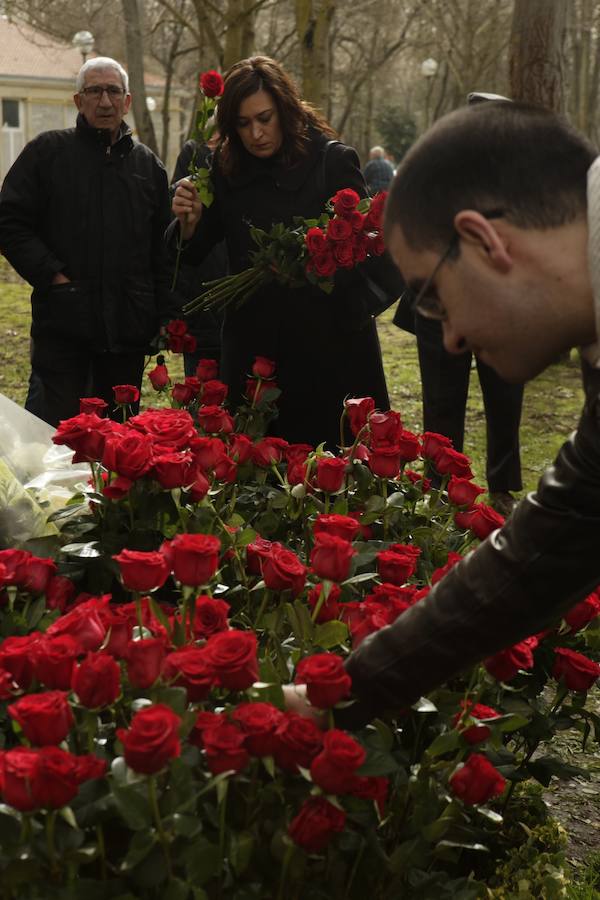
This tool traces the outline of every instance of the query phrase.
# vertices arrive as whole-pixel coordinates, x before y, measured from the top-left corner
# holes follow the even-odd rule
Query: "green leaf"
[[[157,842],[157,837],[154,831],[148,830],[134,832],[128,850],[120,868],[124,871],[133,869],[146,858]]]
[[[218,875],[221,867],[221,860],[218,846],[213,844],[204,837],[200,837],[195,841],[180,855],[186,869],[188,880],[197,885],[203,885]]]
[[[257,682],[246,692],[253,701],[269,703],[280,709],[285,709],[285,703],[283,691],[281,684],[274,680],[274,683],[262,682]]]
[[[371,748],[367,748],[367,756],[365,761],[361,767],[357,770],[357,774],[363,776],[381,776],[390,774],[398,771],[400,767],[392,755],[381,750]]]
[[[553,776],[563,780],[569,780],[575,777],[581,777],[587,780],[591,779],[590,773],[579,767],[565,763],[557,757],[549,756],[543,756],[527,763],[526,768],[529,773],[539,782],[546,787],[548,787]]]
[[[98,540],[85,543],[73,543],[65,545],[61,549],[62,553],[79,558],[96,558],[102,555],[101,550],[98,549],[99,545]]]
[[[458,731],[452,730],[439,735],[436,737],[426,751],[430,757],[436,757],[452,751],[458,748],[460,744],[460,735]]]
[[[179,836],[190,838],[195,837],[202,829],[202,823],[196,815],[188,815],[179,813],[175,813],[171,819],[173,831]]]
[[[229,856],[232,867],[238,876],[242,874],[247,868],[251,859],[254,846],[254,838],[251,832],[247,831],[241,832],[232,832],[230,838]]]
[[[368,572],[366,573],[361,573],[353,576],[345,580],[342,584],[344,586],[362,583],[377,578],[377,572]]]
[[[390,495],[387,499],[386,506],[389,508],[400,508],[404,506],[405,502],[405,494],[400,492],[395,492]]]
[[[146,796],[140,792],[138,786],[117,786],[113,781],[112,792],[118,810],[128,827],[135,831],[140,831],[150,826],[152,818],[148,800]]]
[[[188,900],[190,889],[189,885],[177,878],[170,877],[166,890],[162,895],[161,900]]]
[[[343,645],[348,637],[348,628],[344,623],[338,620],[331,620],[316,627],[314,635],[314,643],[326,650],[338,645]]]

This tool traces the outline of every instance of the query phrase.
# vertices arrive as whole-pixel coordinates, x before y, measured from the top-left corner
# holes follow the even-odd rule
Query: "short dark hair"
[[[237,120],[241,103],[249,96],[261,90],[268,92],[273,98],[277,108],[283,139],[282,150],[283,162],[288,165],[296,164],[306,154],[310,126],[332,138],[336,137],[335,133],[318,111],[300,97],[299,90],[293,79],[277,61],[265,56],[256,56],[236,62],[227,72],[224,79],[224,90],[217,107],[217,123],[221,137],[219,163],[226,175],[238,174],[243,157],[243,146],[237,131]]]
[[[576,220],[586,212],[587,172],[597,153],[592,144],[560,117],[546,110],[509,101],[491,101],[462,108],[440,119],[411,149],[402,161],[390,190],[385,212],[385,228],[387,235],[395,224],[400,226],[407,244],[415,251],[446,246],[454,232],[453,218],[462,208],[483,212],[501,211],[507,220],[522,228],[551,228]]]

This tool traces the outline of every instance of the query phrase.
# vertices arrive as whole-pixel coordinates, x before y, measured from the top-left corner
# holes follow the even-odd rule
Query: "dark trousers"
[[[143,353],[87,353],[57,352],[50,366],[48,362],[48,348],[44,347],[44,354],[38,353],[37,340],[33,356],[33,369],[29,394],[24,407],[53,426],[57,426],[59,421],[78,415],[81,397],[98,397],[108,403],[108,415],[117,420],[122,420],[122,411],[115,406],[113,385],[130,384],[141,389],[141,384],[145,357]],[[139,403],[131,405],[132,414],[138,413]]]
[[[444,349],[441,323],[416,315],[416,331],[422,386],[423,414],[423,430],[443,434],[452,439],[455,449],[463,451],[465,418],[471,364],[471,353],[452,355]],[[487,453],[486,475],[489,492],[518,491],[522,489],[519,436],[523,394],[523,386],[506,383],[492,368],[477,360],[477,369],[483,397],[486,419]]]

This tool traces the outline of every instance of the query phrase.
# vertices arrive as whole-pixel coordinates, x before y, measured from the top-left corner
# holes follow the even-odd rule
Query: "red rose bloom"
[[[262,574],[267,588],[274,591],[290,590],[293,596],[299,595],[304,588],[307,569],[293,552],[286,549],[277,543],[271,545],[270,552],[262,558]]]
[[[61,691],[46,691],[45,693],[27,695],[8,706],[7,710],[10,716],[17,721],[28,741],[35,746],[42,746],[61,743],[69,732],[74,722],[72,710],[66,698],[66,693]]]
[[[186,689],[189,702],[193,703],[200,702],[206,698],[215,682],[215,672],[205,653],[205,648],[188,646],[172,652],[165,658],[163,668],[163,678],[167,681],[171,682]]]
[[[462,711],[458,712],[453,718],[452,723],[456,729],[460,720],[463,719],[461,730],[462,737],[471,745],[482,742],[488,739],[491,734],[491,729],[485,724],[465,725]],[[460,704],[462,710],[466,709],[468,717],[478,720],[481,719],[492,719],[501,716],[495,709],[481,704],[469,702],[462,700]]]
[[[217,360],[211,359],[200,359],[196,369],[196,375],[200,381],[205,381],[213,379],[217,377],[219,368]]]
[[[274,758],[277,765],[286,771],[296,773],[298,765],[309,770],[312,760],[322,748],[323,734],[315,723],[311,720],[297,714],[285,712],[275,732]]]
[[[537,647],[538,641],[537,637],[530,637],[484,660],[484,666],[491,675],[499,681],[507,682],[516,676],[520,670],[524,670],[532,668],[534,664],[533,650]]]
[[[493,508],[482,503],[478,503],[472,509],[465,512],[465,521],[468,527],[478,539],[485,540],[491,533],[504,525],[505,518]],[[459,524],[457,521],[458,513],[455,516],[455,522]]]
[[[221,96],[224,88],[224,84],[222,76],[215,70],[208,70],[201,74],[199,81],[202,92],[208,98],[215,98]]]
[[[4,639],[0,644],[0,666],[9,673],[20,688],[27,690],[33,678],[33,656],[34,648],[41,637],[37,632],[26,636],[15,636]]]
[[[212,434],[221,433],[228,434],[234,431],[233,419],[222,407],[215,405],[207,405],[199,408],[197,415],[199,424],[204,432]]]
[[[272,465],[280,462],[283,456],[283,449],[276,439],[267,437],[259,441],[253,445],[251,456],[253,463],[259,467],[268,468]]]
[[[117,730],[117,736],[123,745],[125,761],[130,768],[141,774],[152,775],[164,768],[170,759],[179,756],[181,751],[179,736],[180,719],[167,705],[157,704],[141,710],[135,714],[128,730],[121,729]]]
[[[210,581],[217,570],[221,545],[220,539],[212,535],[186,533],[177,535],[172,541],[163,543],[161,549],[173,571],[176,579],[183,584],[195,587],[206,584]]]
[[[119,564],[123,584],[130,590],[142,593],[148,592],[160,587],[165,583],[170,571],[169,567],[163,555],[157,551],[145,552],[125,549],[113,557]]]
[[[102,619],[102,615],[106,612],[109,600],[109,594],[102,598],[92,598],[77,606],[56,620],[46,631],[46,635],[53,636],[68,634],[75,639],[83,651],[93,651],[98,649],[103,642],[106,635],[107,629]]]
[[[270,554],[272,548],[276,546],[280,549],[283,549],[281,544],[269,541],[258,536],[255,540],[246,546],[246,571],[252,575],[262,575],[262,567],[264,559]]]
[[[73,637],[66,635],[54,637],[44,635],[33,647],[33,663],[35,677],[47,688],[54,690],[69,691],[71,684],[71,675],[77,658],[81,651],[80,647]]]
[[[76,756],[57,747],[45,747],[37,751],[39,764],[38,779],[33,789],[37,806],[49,809],[58,809],[70,803],[78,793],[79,785],[85,781],[102,777],[106,773],[107,763],[94,755]]]
[[[171,397],[173,401],[181,407],[187,406],[194,399],[195,395],[194,387],[192,385],[185,383],[175,383],[171,391]]]
[[[194,629],[194,637],[196,640],[201,639],[206,639],[211,636],[228,628],[228,617],[230,606],[227,602],[204,595],[201,595],[196,598],[195,604]]]
[[[226,399],[228,392],[228,385],[218,380],[210,379],[201,383],[200,393],[202,405],[207,406],[220,406]]]
[[[206,472],[212,470],[226,454],[226,447],[223,441],[219,438],[203,436],[194,439],[190,444],[190,448],[194,456],[195,462]]]
[[[336,241],[333,245],[332,251],[336,263],[341,267],[348,268],[352,268],[355,262],[354,255],[354,243],[352,239],[345,241]]]
[[[20,584],[24,567],[32,558],[32,554],[28,551],[13,549],[7,549],[5,550],[0,550],[0,563],[4,568],[4,572],[2,580],[4,584]]]
[[[563,679],[566,687],[570,690],[577,691],[588,691],[600,676],[600,665],[578,652],[565,648],[555,648],[555,660],[552,671],[553,677],[558,681]]]
[[[0,788],[5,802],[14,808],[22,812],[30,812],[38,806],[34,793],[35,787],[39,785],[39,751],[25,747],[17,747],[0,754]]]
[[[175,335],[182,336],[187,332],[187,324],[185,320],[181,319],[174,319],[170,320],[166,327],[167,333],[171,335]]]
[[[400,447],[393,445],[386,447],[381,446],[368,451],[368,463],[373,474],[379,477],[389,479],[394,479],[399,475],[401,463]]]
[[[352,559],[356,552],[349,541],[330,534],[322,533],[315,535],[315,545],[311,553],[310,559],[312,568],[319,578],[341,583],[348,577]]]
[[[57,570],[56,563],[52,559],[40,558],[32,556],[18,568],[18,583],[23,590],[33,594],[40,594],[45,593]]]
[[[244,748],[245,736],[237,725],[224,720],[215,727],[209,727],[202,732],[202,739],[208,766],[212,774],[216,775],[229,770],[240,772],[249,762],[249,752]]]
[[[372,397],[367,397],[363,398],[352,398],[345,400],[345,408],[353,435],[356,437],[361,430],[367,423],[368,415],[375,410],[375,403]]]
[[[257,356],[252,366],[252,373],[256,378],[265,379],[273,378],[276,368],[276,363],[272,360],[262,356]]]
[[[100,417],[104,415],[109,405],[103,399],[94,397],[89,397],[87,398],[80,398],[80,413],[86,414],[90,414],[94,413]]]
[[[380,551],[377,555],[377,568],[382,580],[399,586],[405,584],[415,571],[420,549],[409,545],[392,545],[388,550]]]
[[[294,681],[298,684],[306,684],[307,696],[311,704],[322,709],[330,708],[349,695],[351,686],[351,679],[345,669],[341,658],[331,653],[321,653],[303,658],[297,665]]]
[[[349,188],[345,188],[338,191],[332,199],[335,214],[339,216],[351,216],[356,209],[361,199],[355,190]]]
[[[171,380],[166,365],[162,364],[159,364],[148,373],[148,377],[154,390],[159,391],[165,389],[170,384]]]
[[[210,638],[204,648],[208,662],[212,666],[219,684],[230,690],[244,690],[251,686],[258,679],[257,640],[255,633],[250,631],[231,630],[220,632]]]
[[[469,479],[473,478],[473,474],[470,467],[470,459],[464,454],[451,447],[442,447],[438,453],[435,462],[435,466],[438,472],[444,475],[448,474]]]
[[[117,385],[113,387],[114,398],[117,405],[128,405],[138,401],[140,396],[140,391],[135,385]]]
[[[581,630],[592,621],[600,614],[600,596],[597,589],[581,602],[572,608],[569,612],[564,615],[564,620],[569,626],[573,632]]]
[[[380,816],[384,815],[386,802],[389,789],[389,779],[382,776],[354,776],[351,794],[362,799],[371,800],[375,802]]]
[[[188,739],[189,743],[202,749],[204,748],[203,735],[205,731],[217,727],[222,723],[227,721],[227,717],[222,713],[217,714],[211,711],[202,711],[198,713],[192,730],[189,735]]]
[[[475,484],[468,478],[461,478],[453,475],[450,479],[447,489],[448,497],[451,503],[460,506],[472,507],[479,495],[485,493],[485,489],[480,487]]]
[[[418,458],[421,451],[421,446],[420,441],[417,435],[408,430],[403,429],[397,443],[400,455],[400,459],[402,463],[411,462]],[[418,476],[418,480],[423,480],[422,476]],[[423,491],[427,491],[427,487],[423,487]]]
[[[502,794],[506,785],[506,781],[485,756],[478,754],[471,754],[466,763],[449,778],[449,785],[453,793],[467,805],[484,804],[493,797]]]
[[[89,709],[97,709],[112,705],[121,693],[120,668],[111,655],[89,653],[81,663],[73,670],[71,685],[81,704]]]
[[[276,741],[275,732],[284,717],[284,713],[269,703],[256,702],[239,704],[232,712],[232,718],[245,735],[244,746],[252,756],[273,756]]]
[[[346,813],[329,802],[323,797],[314,797],[305,801],[298,814],[291,822],[288,831],[293,842],[309,853],[318,853],[325,849],[335,834],[344,831],[346,819]]]
[[[309,254],[316,254],[325,252],[327,245],[327,239],[325,234],[321,228],[317,227],[312,227],[307,230],[305,241]]]
[[[392,411],[386,412],[372,412],[368,419],[371,446],[397,444],[403,431],[401,418],[399,413]]]
[[[183,352],[191,354],[195,353],[197,346],[197,341],[196,337],[188,333],[183,336]],[[186,376],[186,383],[188,383],[188,379]]]
[[[161,672],[165,652],[164,639],[154,637],[129,641],[126,652],[127,672],[130,683],[134,688],[145,689],[154,684]]]
[[[60,422],[55,434],[52,438],[53,442],[58,445],[65,445],[76,452],[72,462],[101,461],[106,436],[119,430],[117,424],[106,419],[102,419],[93,414],[82,414]]]
[[[74,597],[76,590],[75,586],[69,578],[57,575],[50,579],[46,587],[46,605],[48,609],[57,609],[62,613],[65,608],[67,603]]]
[[[310,771],[313,782],[319,786],[326,794],[344,794],[352,791],[355,771],[364,763],[366,756],[366,750],[352,737],[339,729],[332,729],[326,733],[323,739],[323,749],[314,759],[311,765]]]
[[[337,267],[335,259],[332,252],[329,249],[321,253],[315,253],[310,259],[309,264],[320,277],[329,278],[335,274]]]
[[[422,447],[421,454],[424,459],[429,459],[435,464],[439,455],[443,452],[444,449],[453,447],[451,439],[441,434],[429,432],[425,432],[422,436]]]
[[[132,481],[141,477],[149,470],[152,461],[153,443],[152,439],[147,435],[139,433],[130,428],[126,433],[109,436],[105,443],[102,461],[104,466],[109,470]]]
[[[251,458],[252,448],[252,443],[246,435],[237,433],[231,436],[230,451],[230,455],[240,466],[246,462]]]
[[[187,485],[195,478],[192,472],[193,455],[188,451],[174,451],[157,454],[153,459],[152,476],[165,490],[170,490]]]
[[[332,252],[335,254],[335,242],[347,242],[351,240],[352,236],[352,225],[346,218],[333,218],[329,220],[327,228],[327,237],[328,241],[334,242],[334,246],[332,248]],[[349,245],[351,251],[351,242]]]
[[[360,530],[360,525],[356,518],[350,515],[332,514],[319,514],[316,519],[313,528],[314,535],[327,534],[342,538],[347,541],[353,541]]]
[[[345,481],[346,467],[346,463],[342,458],[322,457],[317,459],[316,472],[316,486],[321,490],[330,493],[334,493],[340,490]]]
[[[180,409],[163,408],[165,409],[148,410],[129,419],[128,426],[151,437],[155,445],[167,445],[168,450],[177,450],[184,449],[197,435],[193,420],[188,411]]]

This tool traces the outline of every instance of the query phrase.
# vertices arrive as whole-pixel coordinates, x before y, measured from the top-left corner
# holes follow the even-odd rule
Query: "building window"
[[[2,98],[2,126],[10,128],[20,129],[20,105],[19,100]]]

